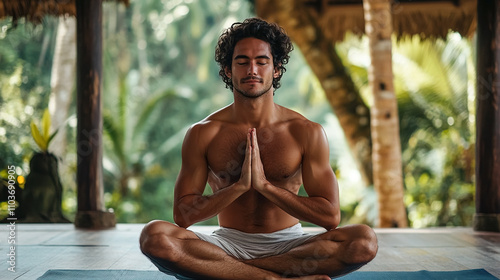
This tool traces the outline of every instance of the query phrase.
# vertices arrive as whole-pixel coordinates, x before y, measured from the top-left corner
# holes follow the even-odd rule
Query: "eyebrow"
[[[251,59],[248,56],[244,55],[237,55],[234,59],[234,60],[241,59]],[[259,55],[261,56],[257,56],[256,59],[267,59],[271,60],[269,59],[271,58],[266,55]]]

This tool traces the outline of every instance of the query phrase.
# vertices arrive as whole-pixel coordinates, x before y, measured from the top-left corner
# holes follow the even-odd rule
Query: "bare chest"
[[[291,180],[300,180],[299,186],[301,182],[300,169],[302,153],[300,146],[287,131],[274,131],[270,129],[257,129],[257,136],[260,152],[260,154],[266,177],[269,181],[278,184],[285,184]],[[213,140],[210,144],[207,151],[207,158],[210,170],[209,181],[212,187],[223,187],[231,184],[237,181],[240,177],[241,171],[241,167],[245,157],[246,139],[246,131],[228,130],[222,130]]]

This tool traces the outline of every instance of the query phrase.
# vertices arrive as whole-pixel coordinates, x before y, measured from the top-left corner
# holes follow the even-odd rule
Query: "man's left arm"
[[[336,228],[340,222],[340,213],[338,184],[334,173],[330,165],[329,158],[329,147],[325,132],[319,124],[313,123],[309,123],[306,128],[303,135],[303,142],[304,150],[302,166],[302,174],[304,187],[308,195],[307,197],[300,196],[285,189],[275,186],[268,182],[265,176],[260,156],[255,132],[253,139],[253,149],[252,158],[257,160],[252,160],[252,184],[259,192],[286,212],[300,220],[309,222],[323,227],[328,230]]]

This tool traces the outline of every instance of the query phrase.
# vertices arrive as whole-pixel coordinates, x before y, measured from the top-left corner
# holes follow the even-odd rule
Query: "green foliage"
[[[473,82],[474,65],[472,60],[470,42],[451,32],[447,40],[422,40],[417,36],[405,38],[393,43],[393,70],[395,78],[395,88],[398,101],[403,163],[403,171],[405,190],[405,202],[407,206],[410,223],[413,227],[444,226],[471,226],[474,209],[474,139]],[[355,80],[368,98],[367,61],[368,52],[365,38],[352,38],[338,47],[349,67]]]
[[[0,20],[0,169],[4,169],[8,165],[16,165],[22,174],[27,174],[29,170],[28,163],[35,143],[30,133],[30,121],[41,117],[41,113],[46,108],[50,91],[50,74],[54,45],[54,35],[56,19],[47,18],[41,25],[35,26],[25,23],[21,20],[17,28],[13,28],[10,20]]]
[[[473,65],[470,43],[456,34],[451,34],[446,41],[421,41],[416,37],[405,39],[397,45],[396,51],[411,60],[404,65],[395,63],[395,68],[400,69],[401,75],[397,80],[397,87],[400,111],[401,133],[404,165],[403,169],[407,192],[405,200],[408,206],[410,220],[414,227],[435,226],[471,226],[474,209],[474,123],[473,99],[474,93],[468,89],[473,88]],[[408,76],[410,71],[402,71],[410,66],[412,80]]]

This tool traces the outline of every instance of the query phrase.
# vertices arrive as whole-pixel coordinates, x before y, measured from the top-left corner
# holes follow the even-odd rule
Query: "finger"
[[[260,157],[260,151],[258,143],[256,129],[254,129],[252,133],[252,153],[253,151],[252,156],[253,157],[255,161],[253,162],[257,162],[261,160]]]
[[[259,148],[258,146],[257,135],[255,127],[252,131],[252,146],[255,147],[255,148],[258,152]]]
[[[247,134],[247,138],[246,153],[244,162],[244,166],[246,164],[250,164],[251,162],[252,150],[251,145],[252,147],[251,138],[251,134],[250,130]]]
[[[251,134],[252,130],[250,129],[249,128],[247,135],[247,150],[250,150],[252,145],[252,132]]]
[[[251,172],[252,152],[250,138],[250,133],[247,133],[247,139],[246,146],[245,157],[242,164],[240,180],[242,180],[241,183],[246,186],[249,186],[251,182]]]

